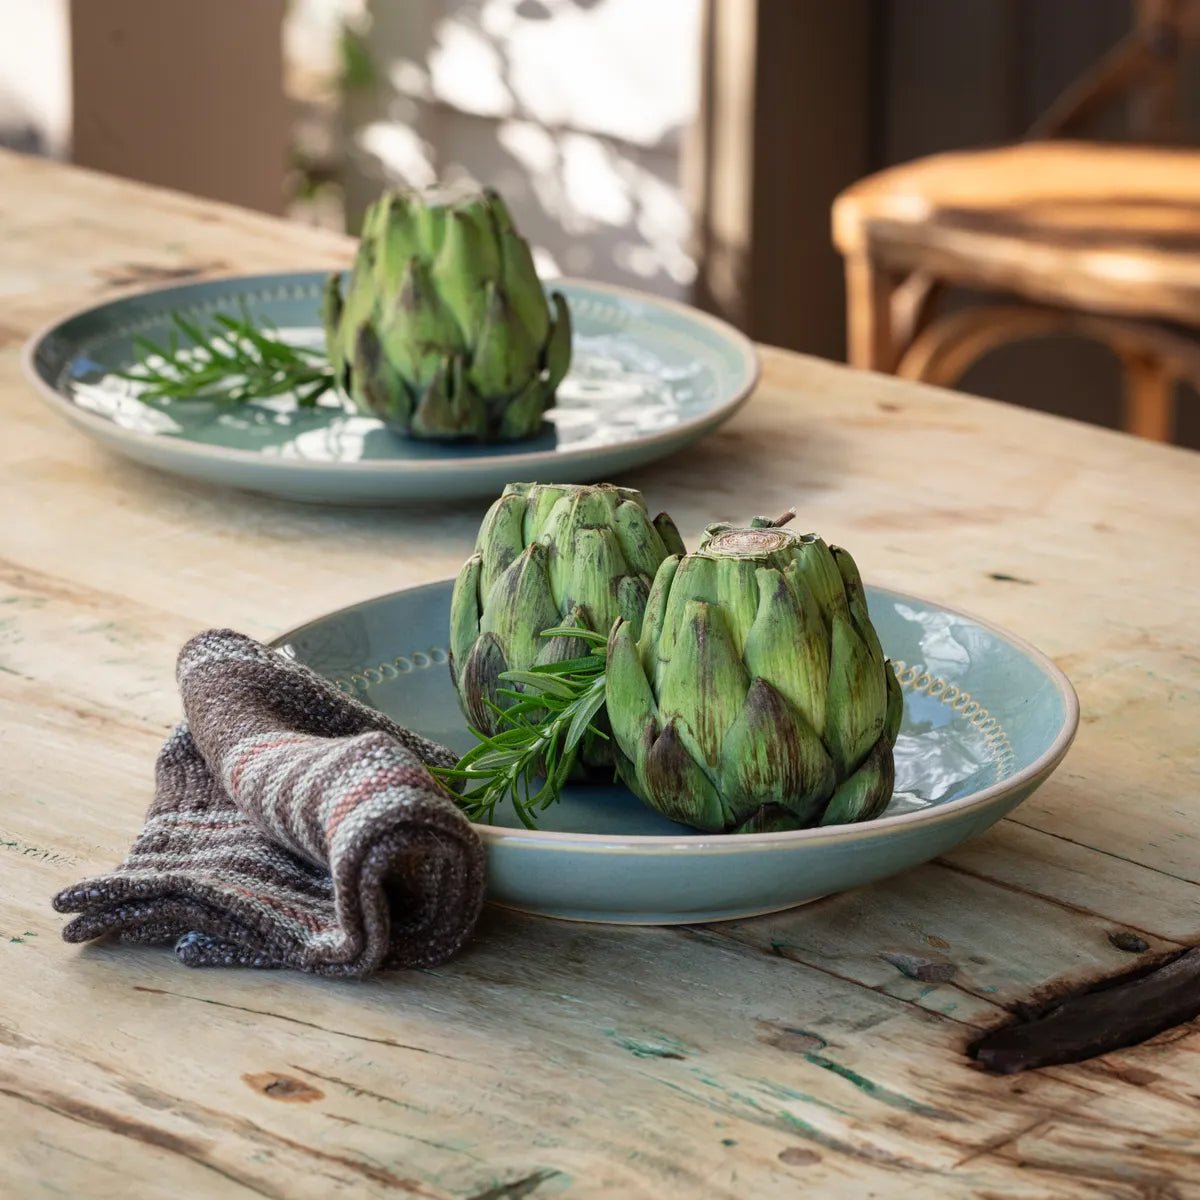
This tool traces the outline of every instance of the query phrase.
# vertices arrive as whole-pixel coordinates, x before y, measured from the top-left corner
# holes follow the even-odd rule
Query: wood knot
[[[324,1093],[303,1080],[293,1076],[271,1072],[265,1072],[254,1074],[243,1074],[242,1079],[249,1087],[274,1100],[295,1103],[307,1103],[325,1098]]]

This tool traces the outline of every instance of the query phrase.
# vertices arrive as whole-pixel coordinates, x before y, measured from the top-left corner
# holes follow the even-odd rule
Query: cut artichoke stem
[[[796,516],[791,509],[776,518],[755,518],[748,526],[710,525],[698,552],[663,559],[647,597],[640,639],[622,624],[608,643],[606,698],[621,777],[647,804],[674,820],[712,831],[771,831],[872,819],[889,801],[894,774],[892,746],[900,720],[900,692],[871,625],[861,580],[849,555],[832,550],[815,534],[797,534],[783,527]]]
[[[514,228],[508,210],[495,192],[453,188],[384,194],[367,213],[354,266],[344,287],[336,275],[327,284],[322,311],[327,350],[337,384],[357,410],[380,419],[398,434],[430,440],[508,441],[532,437],[542,429],[545,412],[554,405],[558,386],[569,368],[572,346],[569,308],[559,292],[548,298],[537,276],[529,248]],[[366,328],[373,372],[371,381],[358,380],[355,362]]]

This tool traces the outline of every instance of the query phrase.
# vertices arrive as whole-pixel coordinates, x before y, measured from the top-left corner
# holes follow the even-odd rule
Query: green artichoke
[[[894,779],[893,746],[902,714],[901,692],[869,617],[862,581],[850,554],[811,535],[797,535],[757,518],[749,528],[711,525],[698,552],[665,560],[655,574],[640,632],[635,621],[619,619],[609,638],[606,699],[620,777],[643,801],[669,818],[708,831],[764,831],[863,821],[879,815],[891,797]]]
[[[636,637],[653,577],[664,559],[685,551],[677,529],[665,513],[651,520],[643,496],[636,490],[609,486],[510,484],[484,517],[474,552],[457,576],[451,602],[450,667],[463,709],[474,727],[488,734],[496,732],[498,717],[491,704],[501,704],[499,674],[586,655],[588,647],[580,638],[540,636],[555,627],[584,628],[605,636],[618,618]]]
[[[399,192],[384,194],[366,213],[358,253],[343,296],[340,274],[327,281],[323,309],[327,350],[338,385],[360,412],[377,417],[395,431],[419,439],[502,441],[535,435],[571,360],[571,321],[565,298],[553,293],[553,313],[538,279],[527,242],[517,233],[502,199],[493,191],[469,194]]]

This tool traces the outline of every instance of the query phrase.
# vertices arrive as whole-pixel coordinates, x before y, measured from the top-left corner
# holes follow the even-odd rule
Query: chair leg
[[[892,323],[891,301],[895,286],[895,278],[863,253],[847,256],[846,265],[847,320],[847,355],[850,366],[889,373],[894,369],[896,356]]]
[[[1175,379],[1161,362],[1143,356],[1126,356],[1123,361],[1124,371],[1124,427],[1127,432],[1161,442],[1170,442],[1173,438],[1175,410]]]

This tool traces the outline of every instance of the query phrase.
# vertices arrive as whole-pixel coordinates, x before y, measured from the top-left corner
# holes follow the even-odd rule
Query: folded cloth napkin
[[[177,676],[186,720],[174,730],[157,758],[155,798],[127,859],[111,873],[63,890],[53,901],[56,910],[81,914],[64,927],[64,939],[76,943],[112,933],[139,942],[176,941],[176,955],[187,965],[290,967],[328,975],[362,975],[383,966],[432,966],[452,956],[470,935],[482,905],[485,852],[469,821],[437,787],[424,765],[453,765],[456,755],[347,696],[306,668],[231,630],[214,630],[191,639],[179,653]]]

